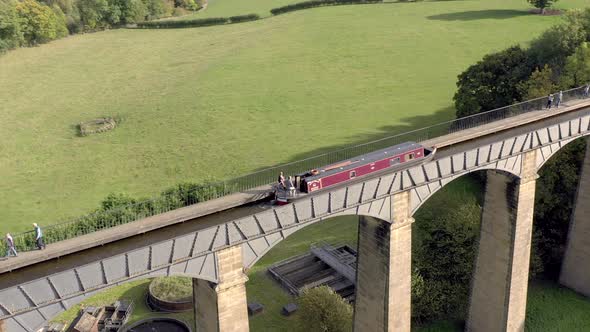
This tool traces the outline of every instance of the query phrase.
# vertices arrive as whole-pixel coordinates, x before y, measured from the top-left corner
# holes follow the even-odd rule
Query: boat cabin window
[[[390,162],[390,166],[396,165],[400,163],[400,159],[398,156],[397,158],[391,159]]]
[[[413,160],[415,158],[415,154],[413,153],[411,153],[407,155],[407,159],[409,160]]]
[[[356,171],[350,171],[350,178],[352,178],[356,177]]]

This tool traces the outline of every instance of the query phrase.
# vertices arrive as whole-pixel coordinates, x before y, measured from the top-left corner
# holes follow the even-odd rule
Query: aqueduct
[[[404,169],[381,173],[298,200],[292,204],[259,210],[246,207],[199,216],[180,217],[182,210],[155,217],[160,227],[146,227],[148,221],[139,221],[117,227],[60,243],[44,251],[31,253],[20,260],[0,263],[0,314],[10,332],[34,331],[46,321],[87,297],[106,288],[141,278],[165,275],[182,275],[194,278],[196,318],[199,331],[248,331],[248,317],[246,309],[245,271],[276,244],[301,228],[338,215],[354,214],[359,216],[359,246],[354,324],[355,331],[410,331],[411,313],[411,241],[413,214],[434,193],[451,181],[470,172],[486,170],[488,174],[483,211],[481,233],[473,280],[467,327],[471,331],[522,331],[524,327],[536,177],[538,169],[554,154],[571,141],[590,134],[590,101],[572,104],[555,112],[532,112],[423,142],[426,146],[438,146],[438,151],[432,160]],[[581,294],[590,295],[590,220],[584,217],[590,197],[587,189],[590,184],[590,152],[586,152],[585,160],[560,281]],[[132,228],[132,235],[123,235]]]

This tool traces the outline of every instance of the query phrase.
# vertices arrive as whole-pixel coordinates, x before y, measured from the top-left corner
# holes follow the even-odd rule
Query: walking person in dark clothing
[[[549,94],[548,96],[546,109],[550,109],[552,105],[553,99],[554,99],[553,94]]]
[[[590,91],[590,83],[588,84],[587,84],[584,90],[584,97],[587,98],[589,97]]]
[[[8,249],[7,252],[6,257],[10,257],[14,255],[15,257],[17,256],[17,252],[15,248],[14,241],[10,233],[7,233],[6,236],[6,241]]]
[[[37,248],[40,250],[45,249],[45,245],[43,241],[43,237],[41,228],[35,223],[33,223],[33,224],[35,231],[35,236]]]

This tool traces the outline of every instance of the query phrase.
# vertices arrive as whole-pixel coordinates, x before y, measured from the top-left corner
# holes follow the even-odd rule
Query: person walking
[[[553,99],[554,99],[553,94],[549,94],[548,97],[547,102],[546,109],[550,109],[552,105]]]
[[[15,257],[18,256],[17,252],[15,248],[14,241],[10,233],[7,233],[6,236],[6,241],[8,249],[7,252],[6,257],[10,257],[14,255]]]
[[[590,83],[589,83],[587,84],[586,85],[586,86],[584,90],[584,97],[587,98],[589,97],[590,91]]]
[[[37,223],[33,223],[33,224],[35,231],[35,236],[37,248],[40,250],[45,249],[45,245],[43,241],[43,236],[41,228],[39,227]]]
[[[558,108],[560,105],[562,101],[563,96],[563,92],[561,90],[557,96],[556,101],[556,107]]]

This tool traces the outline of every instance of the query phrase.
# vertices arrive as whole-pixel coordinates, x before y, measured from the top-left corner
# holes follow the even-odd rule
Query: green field
[[[457,74],[489,52],[530,40],[561,18],[554,16],[541,17],[529,14],[525,1],[494,0],[490,1],[453,1],[326,7],[297,12],[248,23],[205,28],[162,30],[136,30],[122,29],[74,36],[33,48],[19,49],[0,56],[0,232],[27,230],[32,220],[45,225],[65,220],[90,211],[110,192],[125,192],[134,196],[150,196],[178,182],[225,178],[242,174],[267,166],[296,159],[347,144],[353,144],[453,118],[452,98]],[[122,121],[114,131],[85,137],[77,137],[75,124],[102,116],[118,116]],[[582,6],[586,0],[562,0],[560,6]],[[253,8],[268,8],[269,0],[251,1]],[[233,0],[214,0],[211,5],[225,6]]]

